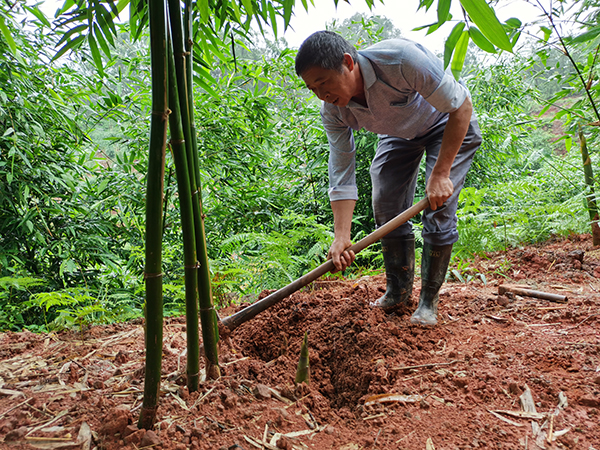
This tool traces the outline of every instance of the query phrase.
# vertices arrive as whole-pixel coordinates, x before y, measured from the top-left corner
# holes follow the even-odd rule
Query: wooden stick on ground
[[[507,293],[529,297],[538,298],[554,302],[561,303],[567,303],[568,299],[567,297],[563,295],[534,290],[522,288],[516,286],[506,285],[502,285],[498,287],[498,292],[500,295],[504,295]]]

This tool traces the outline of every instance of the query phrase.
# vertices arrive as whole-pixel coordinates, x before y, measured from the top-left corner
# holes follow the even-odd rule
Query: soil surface
[[[0,334],[0,449],[62,448],[111,450],[149,448],[174,450],[195,449],[487,449],[600,449],[600,249],[593,248],[589,234],[476,258],[461,274],[464,281],[449,280],[442,288],[439,325],[428,328],[409,324],[410,310],[387,314],[368,305],[385,291],[384,275],[353,280],[321,280],[296,293],[220,339],[221,379],[201,382],[200,391],[190,393],[185,386],[186,342],[183,318],[165,319],[163,376],[157,422],[153,431],[136,429],[143,391],[144,355],[143,323],[92,327],[86,331],[44,336],[26,332]],[[310,384],[293,385],[304,332],[309,332]],[[500,286],[515,285],[568,297],[565,304],[528,296],[498,294]],[[419,282],[417,278],[413,298],[418,298]],[[237,310],[220,311],[221,318]]]

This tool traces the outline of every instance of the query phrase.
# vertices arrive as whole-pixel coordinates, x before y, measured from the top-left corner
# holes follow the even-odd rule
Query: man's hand
[[[444,202],[453,194],[454,186],[449,177],[454,160],[459,151],[468,130],[472,111],[472,104],[470,98],[466,97],[465,101],[458,109],[453,112],[449,113],[448,121],[445,128],[438,157],[427,182],[426,191],[429,201],[431,210],[435,210],[443,205]]]
[[[334,217],[334,241],[328,253],[328,259],[332,259],[335,269],[332,273],[344,270],[354,262],[355,254],[351,251],[345,250],[352,245],[350,237],[353,213],[355,202],[354,200],[341,200],[337,201],[332,201],[331,204]]]
[[[330,248],[328,254],[328,259],[332,259],[335,268],[336,269],[330,272],[333,273],[344,270],[351,265],[355,258],[355,253],[350,250],[345,250],[352,245],[352,241],[345,239],[340,239],[336,238]]]
[[[426,192],[430,205],[430,209],[435,210],[443,205],[446,200],[453,194],[454,188],[453,184],[449,177],[445,176],[437,176],[433,172],[428,181],[426,188]]]

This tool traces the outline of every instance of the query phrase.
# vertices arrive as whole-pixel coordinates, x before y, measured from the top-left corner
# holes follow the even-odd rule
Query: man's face
[[[360,91],[357,85],[356,71],[358,71],[358,66],[356,66],[350,55],[346,54],[345,62],[341,71],[312,67],[304,71],[301,76],[308,88],[320,99],[339,107],[345,107],[353,97]]]

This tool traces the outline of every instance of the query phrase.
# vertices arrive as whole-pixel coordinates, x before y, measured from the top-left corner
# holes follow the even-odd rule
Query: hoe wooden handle
[[[326,262],[284,287],[238,312],[221,320],[221,324],[227,327],[232,331],[243,323],[251,319],[257,315],[328,272],[332,271],[334,267],[332,260],[327,260]],[[426,196],[416,204],[406,210],[367,236],[351,246],[348,250],[352,250],[356,254],[380,239],[406,222],[428,207],[430,202]]]

